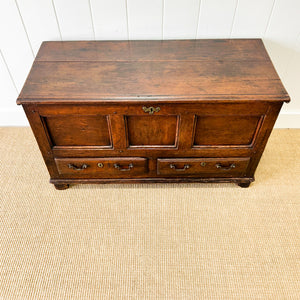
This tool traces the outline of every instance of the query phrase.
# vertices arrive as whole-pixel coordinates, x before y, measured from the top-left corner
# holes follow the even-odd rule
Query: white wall
[[[277,123],[277,127],[295,127],[300,128],[300,0],[0,0],[0,125],[28,125],[27,121],[21,108],[16,106],[15,101],[29,71],[31,65],[42,41],[46,40],[143,39],[223,38],[254,37],[262,38],[277,70],[284,84],[292,99],[291,103],[285,105]]]

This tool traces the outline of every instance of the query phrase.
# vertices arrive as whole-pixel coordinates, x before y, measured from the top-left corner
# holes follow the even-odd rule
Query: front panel
[[[53,168],[57,169],[52,174],[52,180],[59,180],[78,177],[82,179],[97,178],[163,178],[186,177],[209,178],[232,178],[236,177],[249,178],[247,169],[251,169],[252,161],[256,156],[257,150],[265,140],[268,133],[269,123],[275,119],[268,121],[268,110],[270,106],[268,103],[260,103],[256,106],[248,103],[199,103],[195,104],[179,103],[146,104],[141,102],[136,104],[125,105],[120,104],[108,105],[44,105],[36,106],[34,115],[38,114],[41,125],[53,158]],[[100,158],[111,161],[105,168],[99,168],[95,162]],[[206,166],[201,168],[194,162],[199,158],[206,160]],[[143,162],[136,161],[135,164],[126,160],[130,157],[133,161],[136,158],[143,158]],[[114,168],[114,159],[123,159],[118,167]],[[88,165],[87,169],[82,169],[82,165]],[[185,164],[192,166],[185,170]],[[225,170],[233,164],[233,169]],[[222,162],[220,169],[216,166]],[[166,160],[174,160],[174,163]],[[225,160],[230,157],[230,161]],[[147,109],[152,107],[156,109]]]
[[[68,114],[66,115],[61,115],[47,116],[43,117],[44,124],[47,131],[48,131],[49,137],[53,146],[66,146],[64,147],[73,146],[105,146],[109,147],[112,146],[111,136],[110,132],[110,128],[109,117],[104,115],[76,115]]]
[[[263,119],[263,115],[245,115],[242,113],[239,115],[209,115],[201,114],[195,116],[195,127],[194,140],[193,144],[195,147],[200,146],[235,146],[250,147],[254,143],[256,135],[260,128]]]
[[[175,148],[177,145],[177,141],[179,122],[179,116],[175,115],[163,115],[149,116],[131,115],[127,115],[125,119],[127,131],[127,143],[128,147],[170,147]]]

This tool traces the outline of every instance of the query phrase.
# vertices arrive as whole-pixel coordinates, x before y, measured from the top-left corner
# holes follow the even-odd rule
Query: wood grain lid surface
[[[267,101],[290,101],[289,96],[284,88],[260,39],[231,39],[223,40],[210,40],[130,41],[81,41],[59,42],[44,42],[41,46],[27,79],[17,101],[18,104],[31,102],[52,103],[61,103],[75,100],[88,102],[98,101],[144,100],[201,101],[231,101],[235,100],[246,101],[254,100]]]

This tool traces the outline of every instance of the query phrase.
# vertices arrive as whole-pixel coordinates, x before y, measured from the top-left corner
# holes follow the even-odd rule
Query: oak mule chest
[[[70,183],[207,182],[234,182],[245,188],[254,180],[254,174],[283,102],[288,102],[289,98],[270,60],[261,40],[251,39],[217,40],[128,41],[97,41],[43,42],[16,103],[23,106],[51,177],[50,181],[58,189],[68,188]]]

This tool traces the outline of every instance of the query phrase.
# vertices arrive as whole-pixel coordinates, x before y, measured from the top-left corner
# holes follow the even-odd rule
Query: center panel
[[[164,147],[171,148],[176,148],[178,144],[179,116],[175,115],[144,116],[134,115],[126,115],[125,118],[126,131],[127,145],[128,148],[160,148]]]

